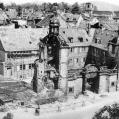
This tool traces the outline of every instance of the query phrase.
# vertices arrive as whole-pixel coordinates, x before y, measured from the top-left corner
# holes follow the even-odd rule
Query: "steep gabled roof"
[[[50,14],[46,16],[46,17],[36,24],[36,26],[41,27],[48,27],[49,25],[50,20],[55,17],[54,16],[53,14]],[[66,22],[64,18],[63,19],[62,15],[58,14],[59,15],[55,16],[59,21],[60,23],[60,27],[65,27],[63,28],[69,27],[71,26],[67,23]]]
[[[39,39],[45,37],[47,34],[47,29],[8,29],[4,31],[0,31],[0,40],[3,47],[5,51],[17,51],[32,50],[37,50],[38,48]]]
[[[36,26],[43,27],[49,26],[50,19],[54,16],[51,14],[47,15],[46,17],[36,24]]]
[[[118,37],[118,33],[114,31],[106,29],[101,29],[103,30],[99,29],[96,29],[95,31],[94,40],[97,39],[101,41],[101,44],[105,46],[105,48],[108,44],[108,42],[113,40],[113,39]]]

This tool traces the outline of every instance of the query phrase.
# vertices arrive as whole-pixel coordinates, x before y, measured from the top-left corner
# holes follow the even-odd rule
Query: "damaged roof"
[[[114,19],[119,18],[119,11],[114,11],[114,18],[113,16]]]
[[[95,32],[94,36],[94,40],[97,39],[97,40],[101,40],[101,44],[104,44],[102,45],[107,46],[108,42],[111,41],[116,38],[117,40],[118,36],[118,33],[117,32],[106,29],[101,29],[103,30],[99,29],[96,29]]]

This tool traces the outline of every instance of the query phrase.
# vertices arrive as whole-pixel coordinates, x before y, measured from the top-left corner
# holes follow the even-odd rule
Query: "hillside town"
[[[7,116],[11,116],[11,119],[31,118],[37,119],[41,117],[42,119],[63,119],[63,114],[60,118],[60,113],[64,111],[66,113],[67,110],[74,115],[78,114],[71,111],[77,109],[79,111],[87,109],[86,106],[90,106],[98,103],[105,104],[111,103],[112,101],[117,102],[119,101],[119,28],[119,11],[101,11],[94,5],[90,1],[79,5],[75,3],[70,11],[65,3],[64,8],[60,9],[61,7],[58,3],[48,4],[42,4],[43,9],[39,9],[38,6],[30,7],[20,7],[13,4],[10,6],[5,6],[0,2],[0,119],[8,119]],[[50,115],[56,113],[54,117]],[[45,116],[49,113],[49,117]],[[96,107],[92,108],[96,110]]]

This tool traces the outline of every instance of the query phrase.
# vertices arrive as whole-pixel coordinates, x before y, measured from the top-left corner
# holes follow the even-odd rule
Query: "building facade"
[[[33,77],[34,69],[34,61],[39,58],[39,49],[38,45],[39,41],[39,38],[44,36],[47,34],[47,30],[45,29],[40,30],[22,29],[9,29],[5,31],[2,31],[0,37],[1,37],[0,44],[0,74],[3,75],[5,76],[3,77],[11,78],[17,80],[24,80],[29,81],[26,79],[30,79],[30,81]]]

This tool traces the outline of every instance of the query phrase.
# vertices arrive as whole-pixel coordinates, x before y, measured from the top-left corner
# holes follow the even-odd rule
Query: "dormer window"
[[[69,19],[69,18],[67,18],[66,20],[68,23]]]
[[[83,42],[83,38],[82,37],[78,37],[78,41],[81,42]]]
[[[65,34],[65,31],[62,32]]]
[[[73,21],[76,21],[76,18],[73,18]]]
[[[73,43],[73,37],[68,37],[69,42],[72,43]]]

